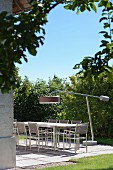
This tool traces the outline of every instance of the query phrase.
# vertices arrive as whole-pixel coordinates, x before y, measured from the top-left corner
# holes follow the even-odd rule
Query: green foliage
[[[108,30],[100,32],[105,39],[101,41],[100,47],[102,47],[102,51],[97,52],[94,57],[87,57],[79,64],[75,65],[75,69],[82,66],[82,71],[85,77],[89,77],[93,76],[95,79],[101,72],[105,71],[109,72],[110,68],[108,65],[108,61],[112,58],[112,48],[113,44],[112,39],[113,29],[111,28],[111,24],[113,21],[113,15],[112,17],[113,7],[112,2],[105,0],[75,0],[71,1],[59,0],[38,0],[40,1],[34,0],[30,0],[31,6],[32,6],[30,10],[26,12],[23,12],[18,15],[12,16],[13,15],[7,16],[7,12],[2,12],[0,15],[0,55],[1,53],[0,60],[0,87],[3,93],[10,90],[10,89],[14,89],[17,84],[15,73],[16,68],[15,64],[17,63],[22,64],[22,59],[24,59],[26,63],[28,60],[26,54],[26,50],[30,54],[34,56],[37,54],[37,50],[40,46],[44,44],[45,29],[44,27],[47,22],[47,14],[59,4],[63,4],[65,9],[74,11],[78,14],[81,12],[94,10],[92,11],[96,12],[98,7],[104,7],[100,21],[101,22],[105,21],[103,25],[104,30],[109,29],[109,34]]]
[[[88,122],[89,121],[87,108],[86,101],[85,97],[72,94],[62,94],[64,93],[59,94],[61,98],[61,100],[60,104],[55,104],[53,105],[49,104],[43,105],[39,104],[38,99],[41,96],[48,96],[48,94],[56,90],[61,90],[71,92],[86,94],[90,94],[96,96],[104,95],[110,97],[110,101],[108,102],[101,101],[98,99],[89,97],[90,106],[93,125],[94,131],[94,136],[97,137],[107,137],[112,138],[113,136],[113,125],[112,127],[113,121],[113,106],[112,108],[113,102],[113,71],[110,71],[112,72],[106,74],[105,72],[101,74],[98,81],[86,79],[82,80],[81,78],[75,76],[71,76],[70,79],[71,82],[69,84],[65,79],[61,79],[56,76],[55,75],[53,79],[49,79],[48,83],[42,80],[38,80],[34,83],[30,82],[27,77],[22,81],[20,81],[20,85],[19,88],[15,89],[14,98],[14,114],[15,118],[19,121],[46,121],[50,118],[57,119],[59,119],[82,120],[84,122]],[[90,127],[89,130],[89,137],[91,136],[90,131]],[[59,95],[57,94],[52,94],[55,95]]]
[[[68,95],[61,95],[61,104],[57,105],[39,105],[38,98],[42,95],[46,95],[51,92],[57,89],[61,90],[77,92],[89,94],[99,95],[104,94],[109,96],[110,98],[109,104],[98,101],[94,99],[90,99],[91,111],[94,124],[94,131],[96,134],[96,136],[104,136],[113,137],[113,126],[112,128],[113,121],[112,98],[113,80],[113,76],[112,72],[113,68],[110,67],[108,63],[113,57],[113,42],[112,38],[113,32],[112,24],[113,20],[113,5],[110,1],[106,0],[75,0],[71,1],[57,0],[41,0],[37,1],[35,0],[31,0],[32,7],[29,11],[21,13],[15,16],[7,16],[7,12],[2,12],[0,15],[0,55],[1,53],[0,62],[0,87],[3,93],[10,90],[10,89],[14,89],[18,84],[18,88],[15,89],[14,98],[14,104],[15,118],[20,121],[25,121],[29,120],[34,121],[44,121],[50,118],[80,119],[84,121],[88,121],[88,117],[87,113],[86,102],[84,98],[80,96]],[[103,29],[105,30],[100,31],[104,38],[101,42],[100,47],[102,50],[98,52],[92,57],[88,56],[84,58],[80,64],[76,64],[74,68],[78,69],[82,67],[82,70],[78,74],[77,80],[74,76],[70,77],[71,84],[55,76],[53,80],[49,80],[48,84],[44,81],[38,80],[35,84],[30,82],[26,77],[23,81],[19,78],[15,64],[17,63],[21,64],[23,58],[27,62],[26,50],[30,54],[34,56],[37,54],[37,49],[44,43],[45,31],[44,25],[48,22],[47,18],[47,14],[59,4],[64,4],[64,8],[70,10],[75,11],[77,14],[81,12],[94,10],[93,11],[97,12],[97,7],[104,7],[100,21],[103,22]],[[102,130],[104,126],[104,132]]]
[[[14,88],[16,83],[15,73],[15,69],[16,69],[15,63],[17,63],[22,64],[21,59],[23,58],[27,63],[27,58],[26,53],[25,55],[26,50],[32,55],[36,55],[37,51],[36,52],[36,48],[43,44],[44,37],[45,31],[43,27],[46,22],[47,22],[46,15],[43,10],[40,6],[37,6],[37,13],[34,12],[36,12],[35,5],[33,5],[32,10],[27,13],[21,13],[20,15],[16,16],[8,16],[7,18],[7,13],[3,11],[0,15],[0,51],[1,55],[0,60],[0,73],[1,71],[0,80],[0,86],[2,91],[6,90],[10,90],[10,88]],[[41,35],[36,35],[39,31]],[[43,15],[40,15],[38,11],[41,11],[39,12]]]
[[[58,2],[48,1],[43,0],[41,1],[32,0],[31,3],[32,6],[30,10],[26,12],[23,12],[18,15],[12,16],[13,15],[7,16],[7,12],[2,12],[0,15],[0,55],[1,53],[0,62],[0,87],[3,93],[4,92],[11,90],[9,89],[14,89],[16,85],[16,79],[15,72],[16,68],[15,64],[17,63],[22,64],[22,59],[24,59],[26,63],[27,61],[26,51],[30,54],[34,56],[37,54],[37,48],[44,44],[45,29],[44,27],[47,22],[47,15],[55,6],[59,4]]]
[[[113,33],[112,29],[113,15],[113,4],[110,2],[106,0],[99,2],[99,6],[103,6],[105,7],[102,11],[102,16],[99,22],[103,22],[103,26],[104,30],[99,33],[102,34],[104,38],[105,39],[101,41],[100,47],[102,50],[97,52],[94,56],[95,57],[89,57],[91,56],[84,57],[83,61],[80,62],[80,64],[76,64],[74,67],[74,69],[82,69],[77,73],[81,75],[82,75],[83,78],[96,79],[98,79],[99,75],[103,72],[110,72],[111,68],[109,65],[109,61],[113,58],[113,42],[112,37]],[[81,73],[83,74],[80,74]]]
[[[98,144],[107,145],[113,146],[113,139],[111,138],[112,139],[108,138],[98,138],[96,139]]]
[[[56,105],[47,104],[49,105],[43,105],[39,104],[38,100],[40,96],[45,96],[49,94],[52,90],[56,88],[57,85],[60,89],[63,89],[63,84],[64,80],[60,79],[59,78],[55,76],[52,81],[51,78],[48,83],[48,85],[45,81],[41,80],[38,79],[35,83],[31,83],[28,79],[27,77],[22,81],[21,82],[20,87],[15,89],[14,98],[14,117],[19,121],[45,121],[52,117],[52,118],[56,118],[57,117],[57,113],[60,112],[60,108]]]
[[[76,0],[72,1],[67,1],[66,6],[65,4],[64,8],[69,10],[76,11],[76,14],[80,14],[78,13],[83,12],[87,10],[87,11],[91,11],[92,10],[96,12],[97,11],[96,4],[96,3],[100,1],[98,0],[88,0],[90,1],[86,0],[80,1],[81,0],[77,1],[79,0]]]
[[[74,84],[75,82],[76,86],[75,92],[89,94],[96,96],[104,95],[110,97],[110,101],[108,102],[99,101],[98,99],[93,98],[89,98],[91,112],[93,125],[94,131],[95,136],[102,137],[111,137],[113,136],[112,132],[113,130],[112,126],[113,122],[113,118],[112,111],[113,113],[112,106],[112,101],[113,97],[112,93],[113,83],[113,75],[112,71],[109,73],[103,72],[105,73],[101,74],[98,80],[99,81],[97,81],[90,79],[82,79],[78,77],[77,76],[77,81],[73,79],[71,79],[72,83],[72,85],[71,85],[74,92],[75,85]],[[87,107],[86,104],[85,98],[78,96],[76,96],[76,100],[73,100],[71,106],[71,108],[69,104],[65,106],[69,112],[70,111],[72,110],[74,111],[70,113],[74,113],[72,117],[72,119],[80,119],[84,121],[82,122],[88,121]],[[75,110],[75,114],[74,112]],[[105,130],[102,130],[103,129]]]
[[[109,71],[110,67],[108,66],[108,62],[112,57],[112,47],[113,45],[111,37],[113,33],[113,29],[111,27],[111,22],[113,22],[112,12],[113,8],[112,2],[105,0],[71,0],[67,1],[63,0],[38,0],[40,1],[34,0],[30,0],[31,6],[32,6],[30,10],[26,12],[23,12],[18,15],[12,16],[13,15],[7,16],[7,12],[2,12],[0,15],[0,55],[1,53],[0,62],[0,87],[3,93],[10,90],[10,89],[14,89],[17,84],[15,73],[16,68],[15,64],[17,63],[22,64],[22,58],[27,62],[26,50],[31,55],[35,56],[39,47],[44,44],[45,30],[44,26],[48,22],[47,18],[47,14],[59,4],[63,4],[65,9],[74,11],[78,14],[81,12],[94,10],[92,11],[96,12],[98,7],[103,7],[105,8],[102,14],[102,19],[101,17],[100,22],[105,21],[104,25],[104,29],[110,29],[110,34],[107,31],[99,33],[102,33],[105,39],[110,39],[111,41],[106,40],[102,40],[100,47],[103,47],[102,51],[97,52],[94,57],[87,57],[79,64],[74,67],[75,68],[82,66],[84,75],[84,77],[94,75],[96,78],[102,71]]]

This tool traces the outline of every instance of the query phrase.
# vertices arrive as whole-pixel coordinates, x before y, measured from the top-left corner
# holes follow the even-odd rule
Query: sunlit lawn
[[[45,170],[79,170],[77,169],[82,170],[113,170],[113,154],[105,154],[107,155],[102,155],[90,157],[77,159],[73,159],[72,161],[77,163],[76,164],[72,164],[64,166],[58,166],[54,167],[42,168]],[[37,170],[39,170],[38,168]]]

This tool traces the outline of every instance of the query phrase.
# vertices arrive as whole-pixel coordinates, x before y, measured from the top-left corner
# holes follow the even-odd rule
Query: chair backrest
[[[18,122],[16,123],[17,127],[17,132],[20,134],[27,134],[26,127],[25,128],[25,123],[23,122]]]
[[[82,124],[77,124],[76,129],[76,134],[83,135],[87,134],[88,127],[88,123],[80,123]]]
[[[69,120],[59,120],[59,123],[69,123]]]
[[[32,134],[37,134],[38,136],[38,127],[36,123],[32,123],[28,122],[28,127],[30,136]]]
[[[13,124],[13,128],[16,128],[17,126],[17,119],[14,119]]]
[[[17,119],[14,119],[13,122],[17,122]]]
[[[82,123],[82,120],[71,120],[71,124],[77,124]]]
[[[49,119],[48,122],[53,123],[57,123],[57,120],[55,119]]]

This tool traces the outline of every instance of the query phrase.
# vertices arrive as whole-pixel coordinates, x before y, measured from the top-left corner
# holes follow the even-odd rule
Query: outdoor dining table
[[[52,128],[53,130],[53,142],[54,150],[56,150],[57,144],[56,133],[57,129],[66,129],[75,128],[77,124],[73,124],[61,123],[57,123],[43,122],[32,122],[30,123],[36,123],[38,125],[39,129],[40,127],[45,128]],[[29,122],[24,122],[27,127],[28,123]]]

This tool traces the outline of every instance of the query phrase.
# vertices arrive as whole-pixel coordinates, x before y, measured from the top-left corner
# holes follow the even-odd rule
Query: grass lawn
[[[59,166],[53,167],[43,168],[43,170],[113,170],[113,154],[108,154],[104,155],[94,156],[91,157],[76,159],[71,160],[77,164],[68,165],[64,166]],[[38,168],[37,170],[39,170]]]

